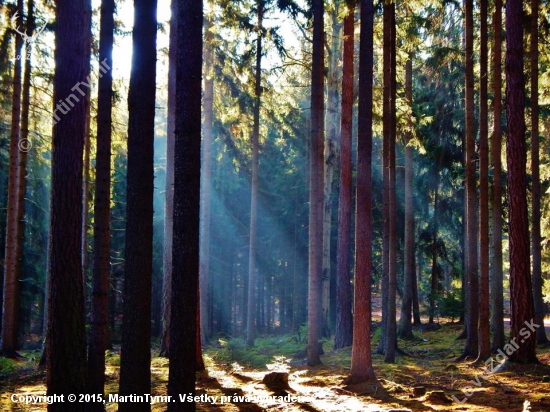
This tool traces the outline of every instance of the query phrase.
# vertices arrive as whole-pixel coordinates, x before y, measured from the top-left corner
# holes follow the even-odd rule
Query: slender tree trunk
[[[418,283],[420,272],[417,267],[416,262],[416,253],[414,253],[413,260],[413,296],[412,300],[413,314],[413,326],[419,326],[422,324],[421,321],[419,304],[418,287]]]
[[[467,337],[464,352],[457,360],[462,360],[468,357],[476,359],[478,352],[478,280],[477,257],[477,239],[478,233],[476,200],[477,196],[476,189],[476,167],[475,144],[474,92],[473,57],[473,0],[464,0],[465,6],[465,48],[466,84],[465,88],[466,118],[466,135],[465,140],[466,148],[465,173],[467,220],[466,218],[467,232],[467,262],[466,279],[467,285],[466,302],[468,315],[467,320]]]
[[[437,261],[438,251],[438,212],[439,186],[440,160],[438,159],[436,163],[434,174],[434,191],[433,220],[432,250],[431,283],[429,301],[430,305],[429,310],[429,323],[430,325],[434,323],[435,307],[438,294],[439,281],[438,277],[438,265]]]
[[[389,199],[389,225],[388,284],[387,321],[386,328],[386,340],[385,363],[395,363],[395,352],[397,348],[396,325],[396,299],[397,277],[397,225],[396,178],[396,68],[396,21],[395,2],[389,4],[390,10],[390,68],[391,72],[390,81],[389,123],[388,164],[389,189],[388,193]]]
[[[261,74],[262,42],[263,0],[258,0],[257,32],[258,32],[256,51],[255,86],[255,94],[253,114],[252,149],[251,199],[249,253],[249,274],[247,330],[247,344],[253,347],[255,336],[255,320],[256,312],[255,308],[256,278],[256,258],[257,236],[257,213],[258,191],[259,148],[259,127],[260,115],[261,93]]]
[[[323,309],[323,335],[327,337],[331,335],[330,326],[330,305],[331,261],[332,204],[332,189],[334,178],[334,171],[337,167],[338,157],[338,143],[337,139],[339,120],[338,106],[339,100],[338,82],[339,78],[339,70],[338,63],[341,52],[340,47],[340,41],[341,25],[338,20],[339,0],[335,0],[330,15],[332,32],[330,49],[328,59],[329,63],[327,77],[327,100],[325,118],[326,139],[324,145],[324,198],[323,221]]]
[[[174,159],[175,119],[176,80],[175,76],[176,68],[177,30],[177,17],[178,0],[171,0],[171,11],[169,45],[168,93],[167,136],[166,177],[165,186],[164,248],[163,253],[163,293],[162,320],[163,326],[159,354],[162,356],[168,356],[169,346],[169,336],[171,309],[172,248],[173,234],[173,219],[174,209],[173,205]]]
[[[108,343],[109,303],[108,299],[110,268],[110,216],[111,156],[112,93],[112,58],[114,27],[114,17],[115,5],[114,0],[102,0],[100,22],[100,64],[98,100],[97,132],[96,175],[94,207],[94,251],[91,305],[92,309],[88,353],[88,386],[90,394],[103,394],[105,379],[105,353]],[[104,406],[99,403],[91,402],[87,406],[88,411],[102,411]]]
[[[508,175],[509,233],[510,245],[510,300],[511,322],[511,337],[520,347],[509,356],[511,361],[526,363],[537,362],[536,353],[536,338],[532,330],[526,326],[534,321],[535,317],[530,270],[529,229],[526,190],[526,153],[524,109],[525,105],[525,81],[523,71],[523,52],[522,1],[518,0],[508,0],[506,7],[506,113],[508,134],[506,152]],[[528,334],[523,333],[527,329]]]
[[[150,353],[151,276],[152,272],[153,202],[154,123],[155,105],[157,4],[155,0],[134,0],[134,13],[132,73],[130,80],[128,102],[129,116],[126,224],[125,274],[120,377],[119,395],[150,393],[151,388]],[[119,412],[149,411],[151,405],[144,403],[119,403]],[[194,299],[196,299],[197,288],[195,284]]]
[[[197,365],[197,323],[199,271],[200,202],[201,130],[201,95],[203,6],[202,1],[186,1],[182,0],[178,2],[177,25],[177,41],[176,98],[174,176],[174,217],[173,264],[170,335],[168,395],[177,401],[168,404],[168,412],[195,411],[195,402],[180,402],[179,394],[195,395],[195,369]]]
[[[211,209],[212,185],[211,187],[212,170],[213,110],[214,86],[213,58],[212,51],[213,47],[212,16],[208,16],[205,20],[206,25],[205,30],[205,36],[204,69],[205,73],[203,102],[204,106],[204,118],[201,175],[201,191],[202,195],[201,214],[200,257],[200,292],[201,340],[204,345],[209,341],[211,334],[209,316],[209,292],[208,294],[210,279],[210,243]]]
[[[493,169],[492,204],[492,233],[493,261],[491,265],[491,330],[493,338],[492,345],[492,352],[504,347],[505,342],[504,333],[503,306],[503,278],[502,235],[502,174],[501,157],[502,145],[501,140],[502,136],[501,123],[502,104],[501,91],[502,86],[501,73],[501,57],[502,7],[502,0],[495,0],[495,10],[493,20],[494,39],[493,60],[493,93],[494,97],[493,110],[494,128],[491,149],[491,154]]]
[[[91,108],[91,94],[88,89],[86,99],[88,103],[86,118],[86,130],[84,146],[83,177],[83,181],[82,202],[83,206],[82,221],[82,237],[81,241],[82,255],[82,278],[84,297],[84,302],[85,312],[87,312],[87,280],[88,258],[88,232],[89,226],[88,224],[89,218],[90,170],[91,131],[91,116],[90,112]]]
[[[479,122],[480,133],[479,148],[479,174],[480,178],[479,199],[479,299],[478,347],[478,362],[483,362],[490,357],[491,351],[490,333],[489,280],[489,182],[488,177],[489,169],[488,136],[488,112],[487,99],[488,77],[488,41],[487,16],[488,0],[480,0],[480,92],[479,103],[480,107]]]
[[[81,258],[82,219],[83,154],[86,129],[87,102],[83,92],[77,94],[74,87],[89,78],[90,66],[91,7],[90,0],[57,0],[56,5],[55,62],[56,72],[54,79],[54,103],[70,101],[74,104],[69,115],[59,116],[56,112],[63,112],[59,103],[53,113],[56,118],[53,129],[49,261],[49,288],[47,342],[47,395],[85,394],[86,376],[86,340]],[[48,405],[48,411],[83,411],[83,403],[53,403]]]
[[[32,142],[29,139],[29,119],[30,97],[32,66],[31,58],[32,54],[32,43],[26,41],[25,46],[25,55],[26,55],[23,81],[21,119],[21,133],[18,145],[19,147],[18,161],[17,196],[17,232],[15,270],[17,278],[20,277],[23,253],[23,238],[25,227],[24,215],[25,209],[27,158],[28,152],[32,146]],[[27,12],[26,31],[30,37],[33,35],[35,29],[34,6],[34,0],[27,1]]]
[[[19,147],[21,110],[21,96],[22,58],[16,59],[14,66],[12,108],[10,140],[8,189],[7,198],[7,213],[5,261],[3,292],[2,331],[2,343],[0,353],[6,357],[15,357],[18,344],[17,340],[18,334],[19,282],[19,275],[16,271],[17,267],[18,231],[18,225],[17,221],[18,211],[18,168],[20,153]],[[16,56],[22,56],[23,41],[20,35],[15,36],[15,50]],[[17,5],[19,19],[21,23],[23,12],[23,0],[18,0]],[[19,23],[19,27],[23,26]]]
[[[352,148],[353,110],[353,91],[354,69],[353,65],[354,51],[354,23],[355,1],[346,3],[348,8],[344,21],[343,69],[342,88],[341,142],[340,147],[339,203],[338,214],[337,273],[337,292],[335,349],[343,348],[352,344],[352,310],[350,272],[352,193],[352,158],[351,154]]]
[[[545,308],[542,292],[543,282],[541,270],[541,197],[540,170],[539,135],[538,78],[539,74],[538,65],[538,22],[539,0],[531,0],[531,27],[530,50],[531,82],[531,163],[532,185],[532,231],[531,238],[533,274],[532,275],[534,304],[535,312],[535,322],[542,326],[536,330],[537,342],[543,344],[548,342],[544,326]]]
[[[319,342],[322,332],[322,249],[323,185],[323,116],[324,44],[324,25],[323,21],[324,9],[322,0],[312,0],[313,26],[313,47],[312,68],[311,107],[310,186],[309,258],[309,284],[308,307],[308,343],[307,350],[309,366],[314,366],[321,363],[319,349]]]
[[[359,107],[358,120],[357,161],[356,214],[355,261],[354,315],[353,322],[353,339],[350,374],[345,381],[350,384],[376,380],[371,358],[371,297],[372,263],[372,174],[371,170],[372,156],[372,98],[373,76],[373,43],[374,9],[372,0],[361,0],[361,23],[359,69]]]
[[[413,155],[411,143],[413,126],[412,117],[412,62],[413,56],[411,51],[406,66],[406,98],[411,109],[411,112],[406,133],[405,164],[405,241],[404,274],[403,299],[401,311],[399,330],[399,337],[406,339],[413,339],[412,325],[411,321],[412,313],[414,269],[414,213],[413,190]]]
[[[388,315],[388,286],[390,254],[390,187],[389,164],[390,150],[389,146],[391,131],[390,132],[391,112],[391,21],[390,0],[384,0],[383,11],[383,130],[382,163],[383,199],[382,212],[383,220],[382,243],[382,310],[381,333],[380,341],[377,350],[377,354],[385,354],[386,346]]]

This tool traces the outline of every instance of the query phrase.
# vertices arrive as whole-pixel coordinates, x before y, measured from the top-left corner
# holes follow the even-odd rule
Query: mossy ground
[[[205,351],[207,370],[197,375],[198,394],[218,398],[216,405],[206,402],[197,404],[198,411],[346,411],[378,411],[396,409],[419,411],[524,411],[527,400],[532,411],[550,411],[550,348],[538,347],[539,365],[515,365],[512,371],[496,374],[485,374],[487,379],[482,378],[484,367],[475,367],[468,361],[455,364],[454,359],[461,353],[464,342],[456,339],[463,326],[447,325],[438,330],[427,332],[415,331],[415,340],[400,341],[399,346],[407,355],[397,357],[395,364],[385,364],[381,355],[373,355],[374,366],[380,386],[361,385],[350,388],[342,384],[350,369],[350,348],[332,350],[332,341],[324,342],[323,365],[312,368],[302,364],[305,344],[301,335],[258,338],[254,347],[249,349],[241,339],[221,339]],[[9,400],[12,393],[32,393],[41,395],[45,392],[45,373],[37,369],[38,356],[36,352],[28,352],[19,360],[0,359],[0,411],[46,411],[45,405],[28,405],[14,404]],[[304,397],[298,401],[289,403],[266,398],[261,401],[257,398],[275,394],[262,385],[262,377],[271,370],[290,372],[288,395]],[[154,357],[152,363],[152,395],[165,395],[168,378],[168,362],[166,358]],[[107,372],[106,393],[117,393],[120,359],[118,351],[108,351],[107,356]],[[473,394],[463,405],[450,400],[453,394],[460,400],[464,398],[462,391],[469,386],[474,387]],[[166,411],[166,403],[152,404],[152,411]],[[414,397],[414,387],[423,387],[428,394]],[[106,408],[109,412],[118,410],[115,403],[108,403]],[[443,397],[429,394],[443,390]],[[242,397],[256,398],[253,402],[247,402]],[[219,401],[223,395],[227,401],[222,406]],[[472,384],[477,375],[480,385]],[[375,336],[373,349],[377,344]]]

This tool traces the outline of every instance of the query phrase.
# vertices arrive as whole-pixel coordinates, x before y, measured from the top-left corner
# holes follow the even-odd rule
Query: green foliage
[[[245,340],[241,338],[219,339],[219,343],[221,347],[206,349],[206,354],[212,357],[216,362],[228,365],[234,362],[247,367],[260,369],[279,370],[285,368],[287,363],[297,355],[305,352],[305,344],[296,341],[295,336],[289,335],[284,336],[270,337],[265,337],[257,338],[253,347],[247,346]]]
[[[0,378],[4,378],[12,374],[17,370],[15,361],[12,360],[7,358],[0,357]]]
[[[439,312],[440,316],[451,318],[452,323],[456,318],[460,318],[464,310],[464,304],[460,298],[460,293],[456,293],[455,291],[448,291],[445,295],[438,298],[438,304]]]

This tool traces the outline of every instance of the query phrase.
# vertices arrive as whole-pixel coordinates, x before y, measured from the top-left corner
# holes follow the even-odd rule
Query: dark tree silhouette
[[[489,278],[489,184],[488,121],[487,91],[488,85],[488,40],[487,17],[488,0],[480,0],[480,88],[479,103],[480,107],[479,114],[479,171],[480,180],[479,195],[479,292],[478,298],[479,306],[478,341],[478,361],[483,362],[489,358],[491,353],[490,331]]]
[[[411,316],[412,318],[413,289],[414,271],[414,253],[415,249],[414,238],[414,223],[413,180],[413,150],[410,144],[412,137],[413,124],[411,115],[406,133],[405,164],[405,234],[404,273],[403,299],[399,327],[399,337],[406,339],[412,339],[413,337]],[[406,81],[405,88],[407,103],[412,107],[412,52],[410,54],[406,64]]]
[[[307,349],[308,365],[314,366],[320,363],[319,339],[321,338],[322,326],[322,249],[323,181],[323,113],[324,45],[324,32],[323,19],[324,9],[322,0],[312,0],[313,22],[313,49],[312,64],[311,109],[310,183],[309,252],[309,284],[308,307],[308,344]]]
[[[336,314],[335,348],[343,348],[352,344],[352,311],[350,273],[351,225],[352,199],[352,158],[351,153],[352,149],[353,103],[353,89],[354,69],[353,65],[354,51],[354,23],[355,1],[347,1],[348,10],[344,20],[344,31],[342,91],[341,137],[340,150],[339,203],[338,222],[337,265],[337,291]]]
[[[91,5],[89,0],[58,0],[56,5],[55,59],[54,103],[69,99],[74,104],[69,115],[58,116],[53,128],[50,237],[49,252],[49,297],[47,338],[47,395],[64,395],[85,393],[86,375],[86,346],[84,308],[84,299],[81,264],[83,151],[86,128],[87,102],[83,96],[75,92],[75,86],[86,80],[90,72]],[[48,404],[48,411],[83,411],[83,403],[57,403]]]
[[[151,384],[150,375],[150,331],[153,213],[153,156],[156,74],[156,0],[135,0],[134,7],[133,50],[132,65],[128,101],[129,115],[128,146],[125,270],[123,319],[121,351],[120,384],[119,394],[123,396],[150,393]],[[119,403],[119,411],[150,411],[150,405],[146,403]]]
[[[502,27],[502,0],[495,0],[495,8],[493,20],[494,41],[493,58],[493,130],[491,145],[491,157],[493,168],[492,203],[492,237],[493,257],[491,265],[491,330],[493,337],[491,349],[493,352],[503,347],[505,343],[504,332],[503,307],[503,275],[502,252],[502,167],[501,163],[502,135],[501,121],[502,103],[502,85],[501,74],[502,46],[501,41]]]
[[[177,45],[175,141],[174,166],[174,192],[173,255],[172,287],[170,332],[168,393],[177,401],[168,404],[168,411],[195,411],[195,402],[180,402],[179,394],[195,394],[195,371],[197,360],[197,324],[199,268],[200,175],[201,153],[201,97],[203,1],[179,0],[177,8]]]
[[[114,31],[114,17],[115,5],[114,0],[102,0],[101,9],[99,58],[105,69],[100,73],[99,80],[97,123],[96,179],[94,205],[94,239],[93,272],[91,304],[92,308],[88,354],[88,386],[90,394],[100,394],[104,392],[105,370],[105,353],[108,343],[108,297],[110,266],[110,231],[111,137],[112,111],[112,72],[104,66],[112,67],[112,55]],[[87,406],[90,411],[102,411],[103,405],[91,401]]]

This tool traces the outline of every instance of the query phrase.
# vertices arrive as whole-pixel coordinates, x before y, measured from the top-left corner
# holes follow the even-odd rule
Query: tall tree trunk
[[[255,322],[256,312],[255,308],[256,278],[256,259],[257,237],[257,218],[258,184],[259,152],[259,128],[261,96],[261,73],[262,43],[263,29],[262,25],[263,17],[263,0],[258,0],[257,31],[258,35],[256,49],[255,85],[254,96],[252,144],[252,165],[251,188],[250,230],[249,247],[248,309],[247,324],[247,334],[246,338],[248,346],[253,346],[255,337]]]
[[[487,103],[488,73],[488,41],[487,16],[488,0],[480,0],[480,90],[479,103],[480,107],[479,116],[480,139],[479,144],[479,174],[480,178],[479,199],[479,303],[478,346],[478,362],[483,362],[490,357],[491,351],[490,333],[489,280],[489,182],[488,178],[489,170],[488,135],[488,107]]]
[[[323,226],[323,308],[323,335],[327,337],[331,335],[330,326],[330,309],[331,257],[332,210],[332,189],[334,178],[334,171],[337,167],[338,155],[338,143],[337,139],[339,119],[338,107],[339,99],[338,81],[339,75],[340,39],[341,25],[338,20],[339,4],[341,0],[333,0],[332,9],[330,15],[330,24],[332,29],[328,60],[329,62],[327,76],[327,100],[325,116],[325,123],[326,137],[324,145],[324,191]]]
[[[12,108],[10,139],[8,188],[7,199],[7,213],[5,261],[3,292],[2,331],[2,342],[0,353],[6,357],[16,357],[18,330],[19,286],[19,275],[17,271],[18,225],[17,221],[18,211],[18,168],[20,153],[19,147],[20,135],[21,103],[21,96],[22,58],[16,59],[14,66]],[[21,56],[23,43],[22,37],[16,34],[15,49],[16,56]],[[21,23],[23,12],[23,0],[18,0],[17,5],[19,19]]]
[[[352,158],[351,154],[352,148],[353,112],[354,52],[354,23],[355,1],[347,1],[347,13],[344,19],[342,99],[339,189],[337,261],[337,288],[335,350],[352,345],[352,311],[350,271],[351,226],[352,198]]]
[[[464,352],[457,360],[462,360],[468,357],[476,359],[478,351],[478,280],[477,257],[477,237],[478,233],[476,200],[477,196],[476,189],[476,174],[474,100],[473,47],[473,28],[474,24],[473,13],[473,0],[464,0],[465,6],[465,51],[466,83],[465,87],[466,121],[466,134],[465,138],[466,152],[465,169],[466,203],[467,215],[466,221],[467,229],[466,233],[467,261],[466,279],[467,285],[466,301],[468,315],[466,327],[467,331],[467,337]]]
[[[495,0],[495,10],[493,20],[494,41],[493,56],[493,94],[494,98],[493,105],[493,118],[494,122],[491,149],[491,154],[493,169],[492,202],[492,234],[493,260],[491,266],[491,330],[493,338],[492,345],[492,353],[505,346],[504,332],[503,303],[502,222],[502,171],[501,160],[502,142],[501,117],[502,107],[501,50],[502,44],[501,40],[502,24],[502,0]]]
[[[105,379],[105,353],[108,343],[109,303],[108,299],[110,268],[110,215],[111,155],[112,95],[112,59],[114,28],[114,17],[115,5],[114,0],[102,0],[100,22],[100,42],[99,59],[102,66],[99,75],[97,126],[96,178],[95,187],[94,210],[94,249],[91,306],[91,320],[88,353],[88,386],[90,394],[103,394]],[[87,405],[87,410],[101,412],[104,406],[99,403],[92,402]]]
[[[383,9],[383,116],[382,169],[383,195],[382,213],[383,219],[382,242],[382,310],[381,335],[377,352],[379,354],[385,354],[386,346],[388,314],[388,287],[389,273],[390,251],[390,187],[389,164],[390,150],[389,146],[391,131],[390,132],[391,113],[391,21],[390,0],[384,0]]]
[[[307,353],[309,366],[314,366],[321,363],[319,349],[319,341],[322,331],[322,249],[323,185],[323,113],[324,47],[324,25],[323,21],[324,9],[323,0],[312,0],[313,26],[313,45],[311,99],[311,134],[310,157],[310,201],[309,234],[309,284],[308,307],[308,340]]]
[[[197,363],[197,323],[199,271],[200,202],[201,130],[201,95],[203,6],[202,1],[188,1],[178,0],[177,27],[176,107],[174,173],[174,189],[173,264],[170,335],[168,395],[177,401],[168,404],[168,412],[195,411],[195,402],[180,402],[179,394],[195,395],[195,370]]]
[[[57,0],[56,7],[55,60],[56,74],[54,78],[54,102],[71,102],[73,106],[69,115],[59,116],[56,111],[63,113],[58,103],[53,113],[56,120],[53,127],[49,261],[49,288],[47,342],[47,395],[85,394],[86,374],[86,341],[81,259],[83,162],[83,153],[86,130],[87,100],[84,92],[80,92],[79,85],[90,77],[91,4],[89,0]],[[83,411],[83,404],[52,403],[48,405],[48,411]],[[75,92],[75,85],[80,94]]]
[[[434,174],[434,193],[433,216],[432,252],[431,283],[429,301],[430,306],[429,309],[429,324],[433,324],[434,322],[436,300],[438,295],[439,279],[437,258],[438,254],[438,210],[439,186],[440,160],[438,155],[438,159],[436,162]]]
[[[417,268],[416,263],[416,253],[414,253],[413,260],[413,296],[412,300],[413,318],[413,326],[420,326],[421,322],[419,302],[418,289],[418,284],[420,272],[419,268]]]
[[[168,93],[167,104],[168,108],[167,119],[167,146],[166,165],[164,235],[163,266],[163,278],[162,331],[159,356],[168,356],[169,348],[169,336],[171,309],[172,255],[173,229],[173,221],[174,209],[173,204],[174,190],[173,186],[174,180],[174,151],[175,129],[175,121],[176,79],[175,75],[176,69],[177,35],[177,14],[178,0],[171,0],[171,11],[169,45]]]
[[[390,45],[390,95],[389,110],[388,175],[389,184],[388,191],[389,232],[388,241],[389,250],[388,257],[388,291],[386,335],[385,363],[395,363],[395,353],[397,345],[396,328],[396,299],[397,277],[397,225],[396,178],[396,67],[396,21],[395,2],[389,3]]]
[[[204,118],[201,175],[201,185],[202,201],[201,205],[200,264],[200,294],[201,338],[202,343],[205,344],[209,341],[211,334],[209,316],[209,307],[210,259],[210,243],[211,209],[212,185],[211,187],[212,171],[213,109],[214,87],[213,56],[212,50],[213,48],[212,16],[208,16],[205,20],[206,25],[205,29],[204,66],[205,75],[203,105],[204,103]]]
[[[406,133],[405,164],[405,241],[404,274],[403,299],[401,310],[399,329],[399,337],[412,340],[413,336],[411,319],[412,313],[414,266],[414,213],[413,190],[413,155],[411,143],[413,126],[412,118],[413,114],[412,109],[412,63],[413,55],[410,51],[408,60],[406,64],[406,75],[405,86],[406,98],[411,110]]]
[[[350,374],[346,380],[349,384],[376,380],[371,358],[371,291],[372,269],[372,174],[371,170],[372,158],[372,98],[373,76],[373,41],[374,9],[372,0],[361,0],[361,22],[359,68],[359,100],[357,154],[356,220],[355,253],[355,277],[354,300],[353,339]]]
[[[532,231],[531,238],[533,261],[533,272],[532,277],[535,314],[535,323],[542,326],[536,330],[537,342],[543,344],[548,342],[544,326],[545,308],[542,292],[543,282],[541,270],[541,198],[540,171],[539,135],[538,78],[539,74],[538,65],[538,22],[539,0],[531,0],[531,27],[530,50],[531,88],[531,163],[532,185]]]
[[[81,201],[83,205],[82,222],[82,237],[81,241],[82,257],[82,278],[84,297],[84,301],[85,313],[87,310],[87,280],[88,258],[88,239],[89,219],[90,169],[91,134],[91,112],[90,114],[91,106],[91,94],[88,89],[86,99],[88,103],[86,118],[86,130],[84,146],[83,177],[83,184],[82,199]]]
[[[21,119],[21,133],[18,145],[19,149],[17,188],[17,232],[15,270],[17,278],[20,278],[23,252],[23,238],[25,227],[24,214],[25,210],[25,206],[27,159],[27,155],[32,146],[32,142],[29,139],[29,119],[30,97],[32,66],[31,58],[32,54],[32,43],[25,42],[25,55],[26,55],[23,81]],[[30,37],[33,35],[35,28],[34,5],[34,0],[27,1],[27,8],[26,31]]]
[[[119,395],[150,393],[151,387],[150,356],[150,333],[153,215],[153,195],[154,129],[156,78],[156,14],[157,4],[156,0],[134,0],[133,55],[128,101],[129,114],[127,188],[124,297],[121,354],[120,381]],[[136,411],[150,411],[150,405],[137,403],[119,403],[119,412]],[[196,299],[197,290],[195,285],[193,298]]]
[[[510,244],[510,300],[511,322],[511,337],[520,347],[510,355],[510,360],[525,363],[536,362],[536,336],[526,325],[532,323],[535,317],[530,270],[529,229],[526,190],[526,153],[524,109],[525,101],[525,81],[523,71],[523,51],[522,0],[508,0],[506,7],[506,114],[508,131],[506,153],[508,173],[509,232]],[[528,335],[519,332],[523,332],[527,329]]]

